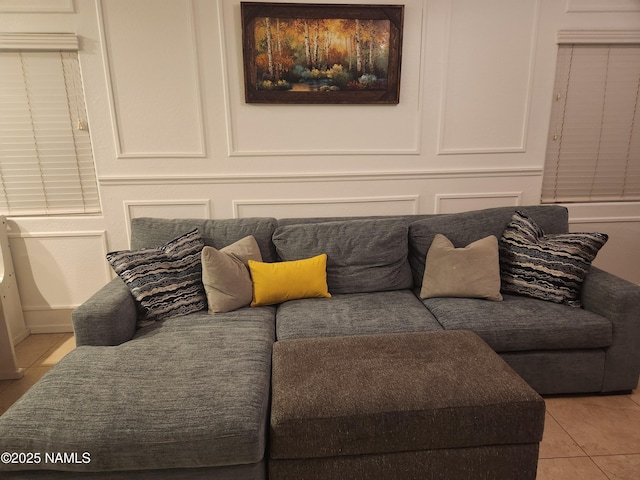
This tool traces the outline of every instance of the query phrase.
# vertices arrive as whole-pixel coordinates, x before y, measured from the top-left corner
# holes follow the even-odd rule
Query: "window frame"
[[[558,35],[557,65],[541,193],[541,203],[579,203],[640,201],[640,74],[626,78],[621,72],[621,50],[615,50],[613,55],[620,56],[610,66],[609,62],[612,49],[621,48],[638,50],[635,55],[640,54],[640,31],[561,31]],[[603,48],[608,48],[605,64],[593,67],[603,78],[589,86],[585,80],[577,82],[571,78],[574,54],[593,54],[595,59]],[[633,104],[627,106],[627,118],[622,120],[613,106],[623,92],[614,81],[624,81],[628,89],[624,92]],[[597,107],[601,101],[600,111],[591,110],[592,118],[582,114],[581,109],[589,110],[591,101]],[[612,140],[616,136],[622,131],[626,137],[621,140]],[[640,73],[640,64],[633,62],[634,69]],[[582,67],[590,64],[576,60],[576,64]],[[572,79],[574,89],[569,91],[569,83]],[[586,96],[585,91],[591,91],[594,97]],[[614,111],[616,115],[606,115]]]
[[[86,113],[86,104],[80,69],[78,37],[74,34],[43,34],[1,33],[0,38],[0,54],[7,54],[4,60],[8,66],[13,65],[13,78],[7,75],[4,102],[6,106],[3,121],[15,128],[6,130],[3,136],[6,143],[0,146],[0,213],[9,216],[83,215],[102,213],[95,162]],[[50,88],[50,92],[38,98],[37,94]],[[47,63],[55,68],[48,70],[43,67]],[[40,57],[42,55],[58,55],[52,58]]]

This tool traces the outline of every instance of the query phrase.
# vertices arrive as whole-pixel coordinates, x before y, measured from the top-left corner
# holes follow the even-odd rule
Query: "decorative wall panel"
[[[161,9],[154,0],[110,0],[101,2],[101,11],[104,34],[104,52],[107,59],[108,81],[117,154],[119,158],[154,157],[205,157],[204,131],[196,38],[193,15],[193,6],[190,0],[163,1]]]
[[[507,206],[517,206],[521,204],[522,198],[522,192],[488,192],[490,193],[462,194],[436,194],[435,213],[445,214],[462,212],[487,208]]]
[[[111,279],[111,270],[105,258],[107,252],[106,233],[102,231],[22,233],[9,235],[19,289],[27,326],[35,333],[29,320],[29,312],[64,311],[68,313],[81,304]]]
[[[443,86],[439,154],[525,152],[527,128],[532,90],[533,69],[538,23],[538,2],[514,2],[510,0],[494,0],[479,2],[472,0],[457,0],[451,3],[451,11],[446,70]]]
[[[0,12],[13,13],[74,13],[74,7],[73,0],[0,0]]]
[[[141,217],[170,218],[211,218],[210,201],[207,199],[196,199],[192,200],[174,200],[152,201],[125,201],[124,204],[127,238],[130,239],[130,229],[131,219]]]
[[[341,198],[301,199],[291,199],[275,200],[271,199],[257,200],[237,200],[233,202],[234,218],[242,218],[256,216],[267,216],[279,218],[346,216],[393,215],[414,214],[418,213],[419,196],[415,196],[398,196]]]
[[[636,0],[567,0],[567,4],[566,11],[570,13],[575,12],[635,12],[640,11],[640,2]]]
[[[218,0],[219,16],[226,88],[228,155],[241,157],[258,156],[338,155],[342,156],[361,155],[418,155],[421,149],[422,127],[422,97],[420,93],[422,78],[422,54],[425,35],[423,2],[413,2],[405,5],[400,97],[399,105],[367,106],[349,105],[286,105],[258,105],[245,103],[242,73],[242,53],[237,41],[241,38],[238,2]]]

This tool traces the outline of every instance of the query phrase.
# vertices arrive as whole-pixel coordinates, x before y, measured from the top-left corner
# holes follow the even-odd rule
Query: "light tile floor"
[[[640,388],[629,395],[549,397],[545,398],[547,411],[544,437],[540,447],[540,456],[537,480],[640,480]],[[25,376],[21,380],[0,381],[0,415],[5,411],[67,353],[75,347],[75,341],[72,333],[32,335],[15,347],[19,366],[26,369]]]
[[[0,414],[2,414],[33,385],[54,365],[65,355],[75,348],[75,339],[72,333],[59,333],[55,334],[43,334],[31,335],[17,345],[15,350],[18,367],[26,369],[24,376],[18,380],[0,380]]]
[[[602,396],[550,397],[545,399],[547,410],[544,436],[540,448],[540,456],[537,480],[640,480],[640,390],[636,389],[631,395]]]

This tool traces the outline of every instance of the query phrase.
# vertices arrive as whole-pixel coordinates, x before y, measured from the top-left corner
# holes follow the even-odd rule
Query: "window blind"
[[[640,45],[559,45],[555,87],[542,191],[542,203],[613,201],[625,201],[640,200]]]
[[[1,51],[0,56],[0,213],[10,215],[27,215],[97,213],[100,207],[93,155],[86,117],[86,112],[77,52],[71,51]]]

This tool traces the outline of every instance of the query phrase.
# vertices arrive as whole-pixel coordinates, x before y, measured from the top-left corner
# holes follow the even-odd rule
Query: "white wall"
[[[10,238],[28,327],[34,332],[71,330],[70,311],[112,277],[103,255],[110,250],[128,248],[128,221],[135,216],[226,218],[257,215],[284,216],[453,212],[502,205],[539,204],[555,67],[556,37],[559,30],[596,29],[631,30],[640,27],[640,3],[636,0],[353,0],[349,3],[405,4],[400,105],[260,105],[243,103],[240,0],[0,0],[0,32],[76,32],[81,40],[80,58],[104,215],[92,217],[12,218]],[[571,206],[572,230],[603,230],[612,237],[595,264],[640,284],[640,261],[637,246],[640,230],[640,204]]]

